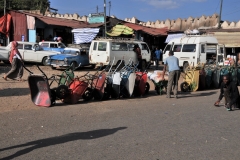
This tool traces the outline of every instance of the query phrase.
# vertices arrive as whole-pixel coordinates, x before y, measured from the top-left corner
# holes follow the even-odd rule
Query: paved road
[[[240,121],[239,110],[228,112],[222,107],[213,107],[213,102],[217,97],[217,90],[209,90],[187,94],[182,94],[179,99],[166,99],[164,95],[160,96],[156,95],[154,91],[150,91],[148,96],[140,98],[112,100],[100,102],[93,101],[88,103],[80,102],[75,105],[64,106],[59,103],[57,106],[50,108],[43,108],[28,110],[7,112],[0,114],[0,124],[1,128],[0,145],[0,159],[38,160],[45,159],[62,159],[101,160],[99,159],[110,160],[116,159],[123,160],[154,160],[193,159],[216,160],[225,159],[238,160],[240,156],[239,150],[240,146]]]

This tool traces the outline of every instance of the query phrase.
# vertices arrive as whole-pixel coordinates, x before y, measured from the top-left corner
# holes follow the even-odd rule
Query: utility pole
[[[221,0],[220,8],[220,12],[218,22],[218,29],[222,28],[221,27],[221,23],[220,25],[221,22],[221,18],[222,10],[222,4],[223,0]]]
[[[105,39],[106,37],[106,0],[104,0],[104,27],[105,25],[104,34]]]
[[[97,14],[98,12],[98,5],[97,7]]]
[[[4,16],[6,13],[6,0],[4,0]]]
[[[109,18],[110,16],[111,5],[111,1],[109,1]]]

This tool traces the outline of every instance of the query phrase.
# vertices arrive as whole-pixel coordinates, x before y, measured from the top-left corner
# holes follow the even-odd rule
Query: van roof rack
[[[95,37],[95,40],[108,40],[106,39],[117,41],[142,41],[140,40],[136,40],[138,39],[131,38],[117,37]]]

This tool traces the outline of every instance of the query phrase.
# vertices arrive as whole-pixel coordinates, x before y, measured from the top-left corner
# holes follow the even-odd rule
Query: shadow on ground
[[[0,149],[0,152],[16,148],[27,147],[29,147],[28,148],[20,150],[15,153],[14,154],[7,157],[2,158],[2,160],[6,160],[13,159],[20,156],[28,153],[36,149],[52,146],[69,142],[79,140],[88,140],[95,139],[103,137],[108,136],[115,133],[120,130],[126,129],[128,127],[117,127],[119,128],[105,129],[96,130],[85,132],[78,132],[67,134],[60,136],[56,137],[52,137],[44,139],[42,139],[30,142],[23,144],[13,146],[5,148]]]

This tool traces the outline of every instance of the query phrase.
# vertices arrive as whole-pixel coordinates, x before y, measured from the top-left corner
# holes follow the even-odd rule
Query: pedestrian
[[[156,68],[154,69],[158,70],[159,62],[161,55],[161,50],[159,50],[158,46],[155,51],[155,58]]]
[[[234,82],[230,80],[228,75],[224,75],[223,78],[223,82],[221,83],[220,90],[220,94],[218,99],[214,104],[215,106],[219,106],[219,104],[223,97],[225,98],[225,106],[228,111],[232,111],[235,108],[239,108],[239,102],[238,104],[239,98],[239,91],[237,86]]]
[[[168,66],[169,75],[168,78],[167,95],[167,98],[171,98],[171,92],[173,88],[174,97],[177,98],[178,98],[178,82],[180,75],[179,59],[178,58],[174,56],[174,52],[173,51],[169,51],[169,57],[167,57],[164,61],[164,66],[163,70],[162,79],[164,79],[164,76]]]
[[[10,71],[2,77],[5,80],[7,80],[7,78],[13,79],[17,79],[19,81],[24,81],[22,80],[23,72],[23,60],[21,55],[17,48],[18,44],[16,41],[12,41],[11,44],[11,49],[10,53],[9,60],[11,64],[11,66],[12,66]]]
[[[138,69],[141,70],[142,70],[142,59],[141,50],[138,44],[135,44],[134,47],[134,52],[136,53],[138,61]]]

